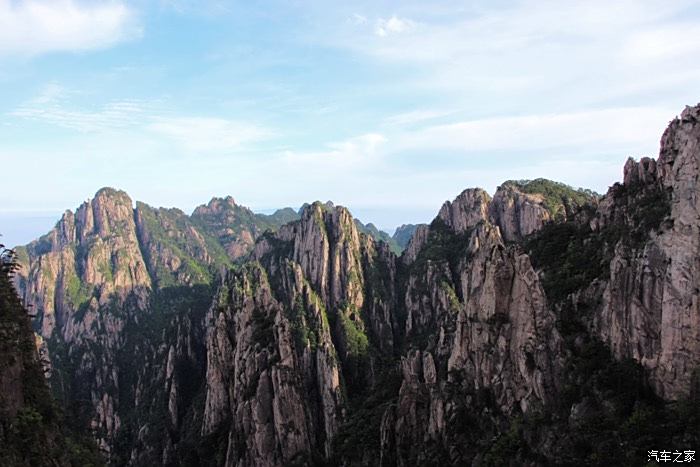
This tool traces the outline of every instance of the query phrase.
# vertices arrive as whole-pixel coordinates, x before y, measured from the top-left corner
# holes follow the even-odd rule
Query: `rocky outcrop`
[[[254,239],[259,235],[255,225],[252,221],[254,214],[246,208],[237,205],[232,197],[214,198],[206,205],[202,205],[196,208],[192,215],[193,220],[203,227],[206,231],[215,236],[222,245],[229,257],[233,260],[240,258],[250,252],[254,243]]]
[[[596,331],[610,345],[617,358],[632,357],[651,371],[651,380],[661,397],[675,399],[688,394],[700,367],[700,311],[698,304],[700,277],[700,213],[697,198],[700,169],[700,107],[689,108],[671,123],[662,138],[659,159],[642,158],[639,162],[629,159],[624,169],[624,184],[613,187],[602,202],[594,226],[599,229],[616,225],[634,229],[641,222],[647,222],[648,237],[631,243],[624,238],[617,243],[610,267],[610,279],[602,294],[602,303],[593,325]]]
[[[137,202],[134,214],[140,246],[146,265],[156,287],[160,288],[176,285],[188,285],[208,283],[212,280],[211,271],[230,264],[223,247],[205,233],[201,232],[190,218],[178,209],[153,208],[141,202]]]
[[[12,285],[14,255],[0,246],[0,464],[7,466],[44,465],[69,466],[81,463],[101,466],[101,459],[95,453],[96,449],[91,443],[76,439],[64,420],[62,415],[51,395],[44,376],[46,369],[42,364],[37,347],[42,348],[42,342],[32,331],[27,313]]]
[[[259,235],[272,220],[259,221],[247,208],[236,206],[232,199],[214,201],[191,217],[176,209],[154,208],[140,202],[135,205],[126,193],[108,187],[97,192],[94,198],[83,203],[74,213],[67,211],[51,232],[21,250],[21,267],[15,283],[24,301],[36,316],[36,325],[41,337],[42,362],[55,390],[65,397],[65,404],[74,406],[107,455],[112,456],[113,445],[122,430],[125,415],[137,426],[142,440],[152,440],[148,421],[131,416],[132,410],[143,410],[152,416],[161,409],[152,407],[159,394],[145,394],[156,381],[167,386],[172,428],[177,432],[180,419],[191,401],[180,398],[183,387],[162,364],[148,364],[159,369],[155,374],[137,375],[139,364],[145,366],[149,358],[167,358],[159,347],[168,340],[162,328],[153,336],[142,328],[157,320],[160,326],[176,326],[173,315],[163,319],[163,303],[175,297],[186,301],[198,296],[202,287],[207,289],[217,272],[231,264],[225,248],[231,245],[209,233],[230,232],[227,241],[253,243],[252,235]],[[167,438],[171,445],[161,449],[161,439],[134,459],[172,456],[177,443]],[[229,209],[244,214],[244,221],[226,215]],[[146,344],[133,342],[148,336],[159,341]],[[141,352],[131,356],[125,355],[138,348]],[[204,340],[201,336],[198,344],[203,350]],[[178,306],[169,302],[169,312]],[[197,364],[200,369],[203,376],[204,364]],[[193,328],[202,329],[203,321]],[[201,311],[209,305],[210,296]],[[174,361],[187,361],[179,357]],[[189,360],[194,361],[190,351]]]
[[[232,197],[214,198],[206,205],[201,205],[195,209],[191,217],[192,221],[198,226],[201,231],[215,238],[218,244],[222,245],[229,258],[234,261],[245,257],[252,249],[256,239],[266,230],[276,230],[281,226],[298,218],[298,214],[289,208],[277,211],[271,215],[256,214],[246,207],[237,204]]]
[[[482,220],[487,220],[492,224],[499,227],[501,235],[506,242],[519,242],[539,231],[547,224],[556,221],[561,222],[572,216],[583,206],[590,204],[597,204],[596,194],[588,190],[575,189],[563,184],[544,179],[508,181],[499,186],[493,198],[481,189],[468,189],[461,193],[454,202],[445,202],[437,216],[457,233],[464,231]],[[421,226],[408,226],[412,232],[410,238],[418,236],[414,243],[413,251],[425,235],[425,230],[419,231]],[[410,241],[406,239],[406,249],[410,248]],[[415,257],[415,250],[407,256]]]
[[[128,304],[135,309],[145,309],[152,282],[142,257],[136,232],[131,199],[123,192],[104,188],[77,209],[75,214],[66,212],[55,228],[47,235],[27,246],[28,260],[19,274],[26,275],[23,283],[26,287],[22,292],[25,303],[37,313],[41,335],[44,339],[63,343],[70,350],[61,358],[74,360],[75,369],[73,374],[62,371],[53,372],[60,387],[80,385],[81,397],[89,401],[93,411],[90,425],[105,450],[109,450],[109,440],[115,436],[121,422],[116,410],[115,393],[119,387],[115,356],[121,343],[125,316],[118,312],[109,312],[105,309],[110,303],[121,309]],[[90,348],[100,348],[100,353],[90,352]],[[78,382],[88,380],[88,386]]]
[[[393,302],[394,258],[387,246],[376,246],[372,239],[360,233],[346,208],[315,204],[305,207],[300,221],[282,227],[279,232],[262,238],[255,247],[253,258],[240,272],[229,274],[219,291],[219,297],[208,314],[207,351],[207,384],[203,434],[207,435],[224,427],[228,433],[225,465],[285,465],[295,462],[308,462],[316,456],[331,456],[331,444],[346,411],[346,396],[373,382],[372,361],[380,355],[389,355],[393,349],[394,322],[391,307]]]
[[[466,189],[452,202],[445,202],[441,208],[438,217],[444,221],[455,233],[461,233],[471,228],[478,223],[488,218],[488,211],[491,198],[483,189]]]
[[[405,250],[401,257],[404,264],[409,264],[416,260],[418,254],[426,243],[427,243],[430,230],[428,225],[419,225],[415,230]]]
[[[389,409],[383,416],[382,429],[382,465],[411,465],[434,462],[466,463],[476,454],[467,447],[455,449],[466,442],[454,424],[482,402],[485,393],[492,402],[493,416],[510,416],[513,412],[526,413],[543,407],[555,397],[557,376],[562,367],[562,343],[555,326],[556,319],[528,257],[515,246],[506,247],[499,228],[490,223],[486,214],[488,200],[482,192],[467,190],[452,203],[445,203],[436,220],[420,238],[415,235],[404,256],[404,261],[410,256],[404,299],[406,312],[405,339],[414,343],[401,361],[402,382],[396,408]],[[412,251],[414,243],[424,245],[417,254]]]
[[[73,316],[80,306],[95,307],[106,303],[114,297],[123,301],[128,294],[136,291],[143,298],[143,291],[150,288],[151,281],[141,255],[132,212],[131,200],[126,193],[104,188],[98,192],[93,199],[80,206],[75,214],[66,212],[53,230],[48,234],[27,246],[28,264],[24,264],[20,272],[24,277],[25,288],[20,291],[27,306],[36,311],[41,322],[41,335],[47,339],[51,337],[57,325],[61,328],[63,338],[70,342],[79,323],[74,322]]]
[[[16,282],[37,315],[37,326],[50,350],[53,388],[65,392],[114,465],[377,465],[585,465],[599,463],[603,452],[617,465],[635,464],[639,443],[668,430],[668,447],[695,442],[697,416],[681,402],[666,406],[657,398],[674,401],[695,393],[700,362],[699,334],[700,214],[697,197],[700,168],[700,107],[687,109],[664,133],[659,159],[628,160],[623,183],[614,185],[600,201],[594,193],[541,179],[504,182],[492,199],[481,189],[468,189],[443,206],[430,225],[417,226],[401,257],[375,238],[377,229],[354,220],[347,209],[330,203],[305,205],[299,214],[287,211],[260,218],[230,199],[214,199],[189,217],[180,211],[136,205],[122,192],[103,190],[74,213],[66,213],[54,230],[21,253],[26,269]],[[0,378],[2,388],[17,385],[18,369],[10,364]],[[23,401],[7,398],[9,405],[16,413]]]
[[[239,275],[232,275],[225,280],[226,292],[208,314],[207,353],[207,387],[203,431],[205,436],[223,427],[228,433],[225,465],[284,465],[311,459],[312,454],[324,456],[330,454],[330,443],[337,429],[343,400],[337,354],[332,341],[326,312],[321,301],[308,284],[304,284],[302,273],[298,266],[286,271],[292,281],[292,303],[280,303],[274,297],[264,270],[253,263]],[[288,307],[299,314],[293,316],[284,309]]]
[[[415,232],[420,226],[425,224],[404,224],[396,228],[396,229],[392,237],[393,239],[398,245],[401,249],[401,251],[405,250],[409,243]]]
[[[388,233],[378,229],[373,223],[364,224],[357,219],[354,220],[359,231],[373,238],[377,242],[385,242],[395,254],[400,255],[403,249]]]
[[[505,241],[510,242],[521,240],[525,237],[539,230],[552,219],[550,213],[544,205],[544,196],[537,193],[530,194],[521,192],[515,185],[505,184],[499,187],[489,206],[489,215],[492,222],[499,227]]]

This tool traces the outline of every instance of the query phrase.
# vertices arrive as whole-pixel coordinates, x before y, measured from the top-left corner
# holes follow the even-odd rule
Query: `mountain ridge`
[[[700,217],[695,194],[700,188],[700,106],[687,108],[663,134],[659,159],[628,160],[622,180],[602,196],[538,179],[503,183],[493,196],[480,189],[468,189],[443,204],[431,224],[417,226],[400,256],[385,242],[363,232],[368,229],[341,206],[317,202],[303,206],[295,220],[262,232],[245,210],[238,219],[233,198],[213,198],[193,220],[181,211],[138,207],[129,215],[124,193],[106,191],[63,218],[54,230],[19,254],[28,267],[15,278],[18,288],[37,314],[35,325],[46,341],[53,367],[52,388],[78,407],[73,415],[96,439],[113,465],[324,465],[502,465],[638,464],[652,445],[684,450],[698,442],[697,376],[700,366],[697,287],[700,276]]]

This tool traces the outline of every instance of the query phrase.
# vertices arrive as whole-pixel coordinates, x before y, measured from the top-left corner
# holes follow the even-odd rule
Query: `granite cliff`
[[[8,466],[32,466],[39,465],[68,466],[99,466],[102,461],[95,444],[88,437],[82,437],[67,424],[60,408],[53,402],[45,376],[45,370],[38,348],[42,348],[42,340],[32,332],[27,311],[23,306],[12,285],[12,280],[16,267],[16,256],[0,244],[0,464]]]
[[[430,225],[408,226],[411,235],[403,253],[383,235],[354,219],[345,207],[316,203],[263,218],[237,206],[231,198],[215,199],[189,217],[180,211],[136,205],[122,192],[103,190],[74,213],[67,212],[52,232],[17,252],[24,267],[16,282],[25,302],[36,312],[35,327],[47,344],[52,387],[78,424],[89,430],[113,465],[579,465],[636,465],[646,460],[646,449],[691,449],[698,444],[699,344],[699,241],[700,107],[692,107],[672,122],[662,138],[659,157],[626,162],[623,180],[602,196],[543,179],[504,182],[492,197],[481,189],[468,189],[443,205]]]

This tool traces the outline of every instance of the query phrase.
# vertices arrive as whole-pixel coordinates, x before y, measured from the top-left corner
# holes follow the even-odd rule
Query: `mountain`
[[[400,255],[403,249],[389,234],[383,231],[378,229],[373,223],[364,224],[355,218],[355,222],[359,231],[366,234],[370,236],[377,241],[381,241],[388,244],[390,248],[395,254]]]
[[[11,251],[0,246],[0,464],[10,466],[54,465],[59,466],[93,466],[102,465],[102,460],[95,445],[87,438],[82,437],[66,425],[60,410],[53,401],[45,377],[46,368],[37,350],[44,347],[43,340],[32,332],[27,311],[23,306],[12,285],[15,261]]]
[[[389,234],[379,229],[372,223],[364,224],[358,219],[354,219],[355,225],[360,232],[370,236],[375,240],[383,242],[389,245],[390,249],[396,254],[400,256],[402,249],[393,239]],[[335,205],[330,201],[327,202],[322,204],[325,208],[333,209]],[[298,212],[300,216],[310,205],[309,203],[305,203]],[[321,204],[319,201],[313,204]]]
[[[552,221],[563,222],[579,211],[582,206],[595,206],[600,195],[590,190],[580,189],[574,189],[564,184],[540,178],[535,180],[508,181],[499,186],[492,202],[489,207],[491,217],[500,228],[504,239],[509,242],[521,240],[525,237],[542,228],[544,224]]]
[[[214,199],[207,205],[198,207],[190,217],[178,209],[153,208],[141,202],[134,204],[125,192],[105,187],[74,212],[67,211],[51,232],[17,251],[21,268],[15,281],[27,307],[37,311],[35,327],[46,342],[53,367],[52,384],[54,391],[65,406],[81,405],[72,412],[77,422],[89,426],[104,451],[109,454],[122,425],[120,404],[134,404],[124,401],[124,392],[136,390],[119,383],[137,377],[137,368],[122,368],[133,357],[130,352],[145,348],[156,353],[159,336],[150,336],[147,343],[137,341],[149,326],[159,333],[163,318],[154,311],[167,306],[170,313],[190,299],[206,306],[211,300],[210,286],[219,270],[229,267],[252,249],[255,238],[267,229],[280,227],[275,218],[259,218],[248,209],[235,204],[232,198]]]
[[[231,196],[224,198],[213,198],[208,204],[197,207],[192,214],[192,222],[200,228],[202,232],[215,238],[222,245],[231,260],[236,260],[242,258],[250,252],[256,238],[266,230],[275,230],[282,225],[299,218],[298,214],[290,208],[278,210],[271,215],[255,214],[250,209],[236,204]]]
[[[256,217],[264,223],[270,227],[267,228],[273,229],[293,221],[298,220],[300,216],[299,212],[295,211],[291,208],[287,207],[288,208],[278,209],[273,213],[268,215],[264,214],[256,214]]]
[[[417,225],[401,256],[371,228],[354,219],[346,208],[328,203],[306,204],[288,223],[266,230],[264,220],[227,199],[214,199],[188,217],[180,211],[133,206],[125,193],[105,189],[73,213],[67,212],[53,231],[18,252],[23,267],[14,281],[36,316],[35,327],[45,340],[51,364],[51,387],[74,424],[89,430],[112,465],[638,465],[647,462],[649,449],[687,451],[700,442],[700,325],[700,262],[700,209],[697,204],[700,179],[700,106],[687,108],[664,132],[658,159],[628,160],[623,179],[602,196],[543,179],[504,182],[492,196],[480,189],[468,189],[443,205],[430,225]]]
[[[425,225],[423,224],[416,225],[414,224],[404,224],[398,227],[397,227],[392,237],[394,241],[398,244],[402,251],[405,249],[410,241],[419,225]]]

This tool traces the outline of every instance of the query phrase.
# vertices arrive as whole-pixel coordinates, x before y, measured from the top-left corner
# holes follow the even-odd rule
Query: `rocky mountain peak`
[[[92,235],[105,236],[127,234],[134,232],[133,203],[131,199],[125,192],[109,188],[102,188],[95,194],[94,198],[83,203],[76,212],[75,216],[78,229],[78,236],[81,241]]]
[[[451,202],[448,201],[444,203],[439,212],[438,217],[444,221],[454,232],[459,233],[464,232],[474,227],[479,223],[488,219],[488,208],[491,198],[487,192],[479,188],[474,188],[465,190]]]
[[[628,161],[625,167],[625,185],[610,192],[608,204],[626,202],[626,210],[628,224],[640,218],[656,230],[651,232],[646,242],[637,248],[619,248],[611,264],[611,283],[607,292],[608,306],[605,310],[611,318],[611,322],[603,321],[602,332],[609,340],[614,351],[621,357],[630,356],[641,361],[651,371],[653,383],[661,396],[674,399],[690,392],[695,369],[700,368],[700,284],[700,269],[697,259],[700,255],[700,203],[697,194],[700,189],[700,105],[686,108],[679,117],[673,120],[661,138],[661,146],[658,160],[643,158],[638,162]],[[638,300],[623,297],[622,291],[632,289]]]
[[[360,291],[346,281],[347,275],[360,275],[361,237],[354,220],[347,208],[326,203],[315,202],[303,208],[300,220],[283,226],[273,238],[289,243],[291,251],[291,260],[299,264],[305,275],[328,306],[335,306],[344,301],[361,307],[362,299]],[[268,240],[263,240],[262,244],[256,247],[255,257],[260,259],[272,249]],[[363,237],[363,241],[372,241],[367,237]]]
[[[396,228],[392,238],[396,243],[402,251],[405,250],[414,234],[416,230],[419,226],[425,224],[414,225],[416,224],[404,224]]]
[[[237,205],[231,195],[224,198],[214,198],[206,205],[202,205],[196,208],[191,217],[192,221],[205,233],[215,237],[224,248],[230,260],[237,260],[247,255],[252,248],[256,237],[263,231],[263,224],[251,210],[246,207]]]
[[[623,171],[623,182],[625,185],[644,184],[655,182],[657,179],[657,165],[656,160],[648,157],[642,157],[639,162],[630,157],[625,164]]]
[[[692,107],[686,107],[679,117],[673,120],[661,138],[661,149],[657,164],[660,179],[665,187],[672,190],[673,196],[672,204],[674,218],[685,224],[697,224],[699,211],[696,193],[698,177],[700,173],[700,105]]]
[[[221,214],[231,210],[237,206],[233,197],[231,196],[227,196],[223,198],[219,197],[214,197],[205,205],[201,205],[196,208],[193,213],[193,216],[200,216],[217,214]]]
[[[697,370],[700,366],[700,200],[700,107],[686,109],[664,134],[659,159],[628,160],[623,177],[599,202],[597,194],[543,179],[511,181],[500,186],[492,199],[481,189],[469,189],[443,205],[433,223],[400,229],[414,232],[400,262],[386,244],[373,240],[374,226],[356,222],[345,207],[319,202],[272,216],[257,215],[228,198],[215,198],[189,216],[176,209],[155,209],[141,203],[130,211],[131,201],[115,190],[99,193],[73,213],[67,212],[53,231],[23,251],[25,297],[31,297],[54,361],[53,374],[115,465],[316,465],[589,465],[609,455],[611,465],[636,465],[648,439],[662,432],[670,448],[697,444],[697,400],[685,415],[684,396],[697,393]],[[139,264],[146,264],[148,275],[139,283]]]
[[[511,242],[520,240],[526,236],[540,230],[545,223],[549,222],[552,218],[544,203],[545,199],[541,193],[525,193],[516,185],[512,183],[506,183],[499,186],[489,207],[489,215],[492,222],[499,227],[504,240]]]

